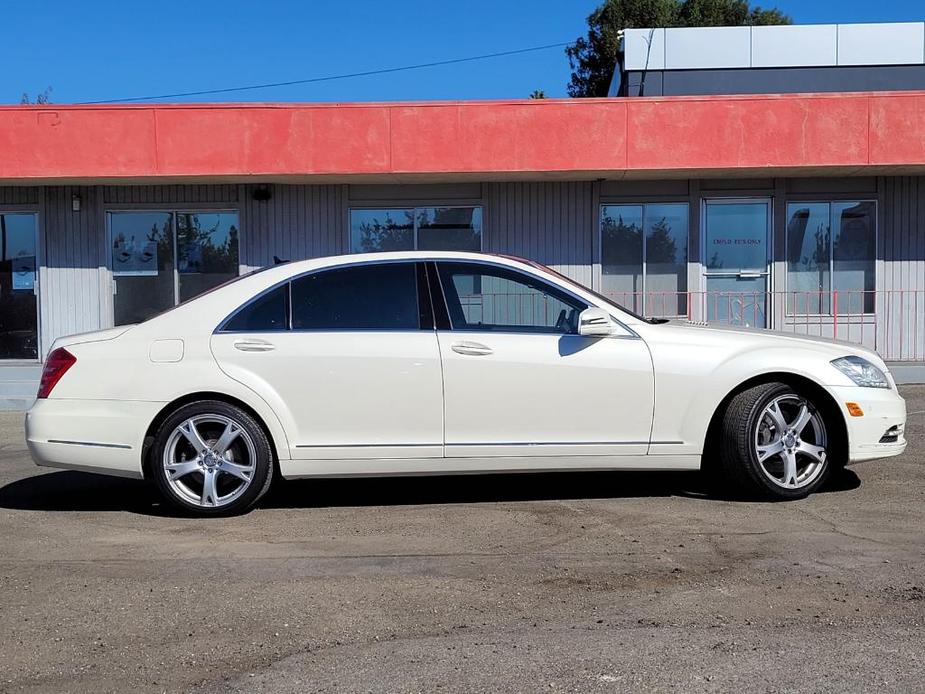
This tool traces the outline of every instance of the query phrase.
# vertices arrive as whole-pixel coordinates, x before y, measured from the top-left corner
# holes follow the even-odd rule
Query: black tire
[[[155,435],[151,452],[150,471],[160,494],[170,505],[186,514],[201,516],[226,516],[244,513],[253,507],[269,489],[273,480],[274,464],[271,444],[261,425],[246,411],[225,401],[205,400],[181,406],[162,422]],[[208,423],[209,416],[229,420],[242,430],[232,444],[242,451],[241,457],[253,457],[253,469],[249,473],[249,482],[241,492],[226,502],[221,502],[220,490],[211,507],[192,502],[183,491],[195,492],[198,484],[202,488],[206,472],[190,472],[182,487],[176,489],[178,477],[169,477],[164,454],[173,439],[178,439],[174,447],[187,446],[192,456],[191,442],[175,435],[176,429],[192,418],[201,418],[207,422],[197,426],[197,433],[211,445],[216,437],[208,427],[214,426],[216,432],[221,425],[217,422],[213,425]],[[221,484],[227,487],[244,483],[233,475],[224,475]],[[218,470],[213,470],[217,479],[220,475]],[[203,489],[203,499],[207,495]]]
[[[823,463],[818,464],[804,486],[788,488],[774,481],[759,461],[756,446],[756,438],[765,408],[779,398],[799,398],[818,419],[817,424],[823,425],[823,436],[834,443],[830,437],[836,433],[825,409],[804,393],[799,392],[790,385],[776,382],[757,385],[735,395],[729,403],[723,415],[719,445],[720,471],[724,484],[728,484],[737,496],[770,500],[791,500],[804,498],[820,488],[825,482],[833,465],[828,447]],[[819,444],[826,448],[826,440]]]

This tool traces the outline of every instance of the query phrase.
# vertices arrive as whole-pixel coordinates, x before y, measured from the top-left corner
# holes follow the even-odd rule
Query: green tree
[[[529,96],[529,98],[534,100],[541,99],[546,99],[545,91],[541,89],[535,89]]]
[[[588,18],[588,33],[566,48],[572,72],[568,92],[571,97],[597,97],[606,96],[618,62],[622,60],[622,31],[627,28],[652,27],[685,27],[789,24],[792,20],[779,10],[754,7],[746,0],[606,0]]]

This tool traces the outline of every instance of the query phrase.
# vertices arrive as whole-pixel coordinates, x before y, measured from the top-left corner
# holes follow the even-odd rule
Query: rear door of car
[[[299,276],[260,295],[226,321],[212,338],[212,351],[224,372],[257,392],[278,413],[289,438],[292,458],[306,460],[400,458],[440,458],[443,454],[443,405],[440,354],[431,316],[423,264],[406,261],[389,261],[333,267]]]

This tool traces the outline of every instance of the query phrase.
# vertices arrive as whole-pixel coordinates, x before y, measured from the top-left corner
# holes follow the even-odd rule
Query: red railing
[[[609,292],[608,297],[619,304],[650,317],[680,318],[695,321],[765,329],[830,338],[860,344],[877,350],[884,359],[891,361],[925,361],[925,290],[891,290],[879,291],[837,290],[832,292],[814,291],[770,292]]]

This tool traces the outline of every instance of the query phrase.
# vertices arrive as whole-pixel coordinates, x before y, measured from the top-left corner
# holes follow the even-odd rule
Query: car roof
[[[372,261],[397,260],[431,260],[447,259],[470,260],[505,260],[530,265],[534,264],[526,259],[511,255],[479,252],[462,251],[416,250],[414,251],[389,251],[365,253],[355,253],[331,256],[325,256],[302,260],[287,262],[287,265],[303,264],[313,267]]]

